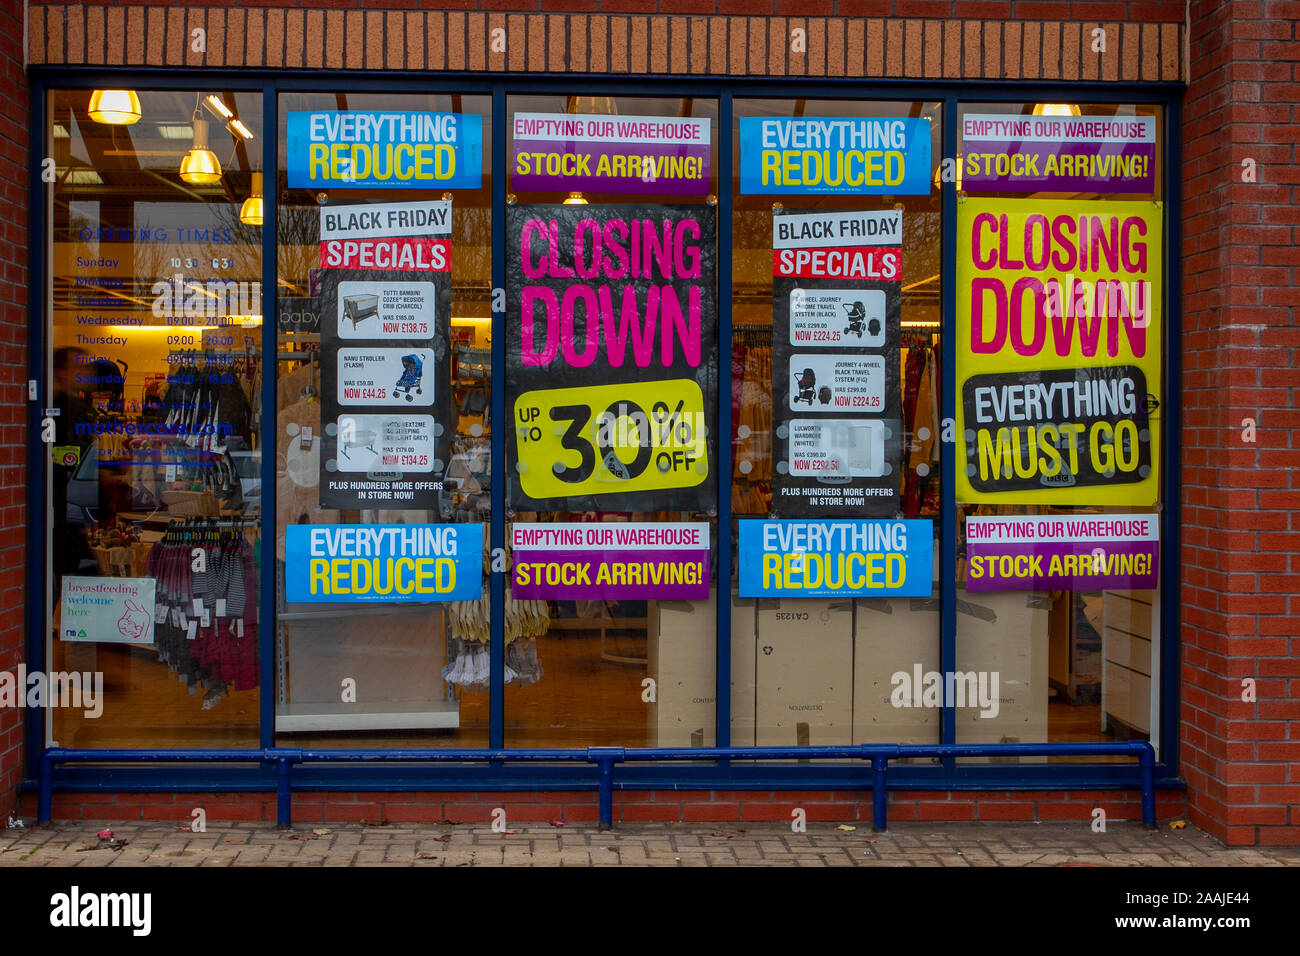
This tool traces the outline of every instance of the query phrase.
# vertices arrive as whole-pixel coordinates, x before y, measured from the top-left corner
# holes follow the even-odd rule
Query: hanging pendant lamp
[[[95,90],[90,99],[88,114],[94,122],[110,125],[130,125],[139,121],[142,115],[141,106],[136,93],[130,90]]]
[[[245,199],[241,207],[239,215],[240,221],[246,225],[261,226],[263,223],[264,209],[262,191],[262,172],[253,172],[252,177],[251,188],[249,197]]]
[[[182,180],[190,184],[201,185],[213,184],[220,180],[222,171],[218,158],[208,147],[208,121],[195,118],[193,122],[194,132],[193,146],[182,161],[179,173]]]

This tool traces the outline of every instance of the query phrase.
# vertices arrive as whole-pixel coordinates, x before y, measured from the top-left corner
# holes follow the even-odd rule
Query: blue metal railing
[[[38,823],[49,823],[52,818],[54,765],[78,763],[262,763],[275,765],[277,780],[277,820],[280,826],[290,826],[292,813],[292,770],[295,764],[322,762],[406,763],[492,762],[582,762],[596,765],[598,775],[600,826],[613,826],[613,790],[615,766],[625,762],[740,760],[864,760],[872,764],[873,830],[886,830],[888,765],[890,760],[920,758],[1092,756],[1125,756],[1139,759],[1142,819],[1147,828],[1155,828],[1155,749],[1146,741],[1067,743],[898,745],[870,744],[851,746],[661,748],[600,747],[538,750],[318,750],[278,747],[226,750],[80,750],[49,748],[41,757],[38,797]],[[570,781],[562,789],[573,789]]]

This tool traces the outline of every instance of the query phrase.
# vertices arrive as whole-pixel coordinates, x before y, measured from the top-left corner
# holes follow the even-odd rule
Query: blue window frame
[[[719,104],[719,183],[732,179],[732,97],[937,100],[943,103],[943,156],[957,155],[958,101],[999,102],[1061,100],[1150,103],[1163,107],[1165,391],[1161,531],[1166,556],[1161,579],[1161,620],[1165,635],[1160,660],[1160,758],[1154,769],[1159,787],[1181,787],[1178,777],[1179,536],[1180,226],[1179,142],[1181,86],[1172,84],[1055,86],[1024,83],[931,83],[830,80],[780,81],[708,77],[654,81],[609,77],[478,75],[214,72],[194,81],[170,72],[41,68],[32,70],[29,240],[32,248],[29,311],[29,378],[45,385],[47,247],[40,151],[45,140],[47,91],[124,86],[192,91],[209,87],[263,93],[264,130],[277,130],[277,95],[282,91],[454,92],[492,95],[493,169],[507,166],[507,94],[571,91],[576,83],[611,94],[717,97]],[[598,780],[591,764],[554,762],[545,754],[504,748],[504,573],[490,577],[492,614],[489,750],[476,752],[477,762],[428,763],[435,754],[418,752],[311,762],[293,771],[297,789],[350,790],[595,788]],[[223,751],[153,753],[166,765],[101,767],[69,762],[52,767],[53,785],[60,790],[213,791],[277,789],[274,761]],[[852,789],[871,786],[871,763],[735,764],[725,754],[691,761],[638,764],[619,769],[617,788]],[[963,765],[948,754],[932,765],[902,765],[889,774],[889,787],[913,789],[1137,788],[1141,779],[1135,762]],[[942,460],[940,665],[945,672],[956,668],[956,512],[954,456],[945,445]],[[717,624],[717,748],[730,745],[731,626],[729,602],[719,601]],[[955,329],[956,186],[943,183],[942,318],[945,335]],[[47,455],[39,442],[41,411],[29,402],[29,515],[44,516]],[[503,547],[505,530],[503,431],[493,434],[491,547]],[[506,176],[493,178],[493,286],[505,286]],[[275,540],[275,435],[267,429],[262,460],[263,540]],[[719,290],[731,288],[732,189],[719,188]],[[45,669],[44,602],[28,602],[27,659],[29,669]],[[277,204],[268,202],[263,229],[263,288],[275,289]],[[43,764],[43,713],[28,714],[25,741],[29,787]],[[275,619],[275,561],[263,561],[260,595],[262,620]],[[29,568],[45,569],[43,517],[27,525]],[[275,687],[274,628],[262,628],[261,687]],[[274,747],[275,696],[261,693],[260,747]],[[262,354],[276,354],[275,296],[265,297]],[[951,360],[943,366],[943,418],[955,415],[955,368]],[[731,296],[720,294],[720,355],[730,353]],[[492,313],[494,368],[504,368],[504,315]],[[505,376],[493,375],[491,402],[494,421],[505,421]],[[949,705],[942,712],[941,741],[950,745],[957,737],[956,711]],[[278,136],[263,138],[262,169],[278,169]],[[730,568],[734,542],[718,534],[718,569]],[[719,494],[718,529],[731,526],[731,496]],[[731,475],[730,443],[718,442],[719,475]],[[275,408],[275,376],[264,377],[263,407]],[[730,404],[723,401],[719,413],[720,434],[730,433]],[[720,368],[723,395],[729,387],[730,363]]]

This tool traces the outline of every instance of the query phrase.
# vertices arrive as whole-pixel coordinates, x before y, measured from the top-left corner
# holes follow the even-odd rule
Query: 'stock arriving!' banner
[[[1157,500],[1161,375],[1162,207],[1154,202],[1063,201],[965,198],[958,204],[957,323],[958,501],[992,503],[1150,506]]]
[[[717,387],[715,209],[706,205],[532,205],[507,208],[507,406],[511,426],[507,438],[507,500],[521,510],[703,510],[716,505],[715,483],[711,479]]]
[[[703,195],[709,192],[710,120],[672,117],[517,113],[513,121],[513,189],[522,190],[570,191],[575,190],[612,193]]]

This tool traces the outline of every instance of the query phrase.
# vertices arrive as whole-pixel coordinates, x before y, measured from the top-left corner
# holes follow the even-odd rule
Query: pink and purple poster
[[[584,191],[599,193],[674,195],[706,195],[710,190],[710,120],[672,117],[517,113],[513,122],[513,189],[559,192]]]
[[[513,595],[519,599],[604,600],[682,600],[707,599],[709,592],[709,524],[701,522],[629,522],[545,523],[519,522],[511,529]]]
[[[1026,590],[1096,590],[1106,588],[1146,590],[1158,587],[1159,555],[1158,515],[1152,514],[1084,514],[1074,515],[967,516],[966,521],[967,563],[966,586],[969,593]]]
[[[1020,193],[1048,192],[1153,193],[1155,186],[1156,133],[1154,116],[1067,116],[991,114],[967,114],[962,122],[961,188],[970,194],[999,192]]]

